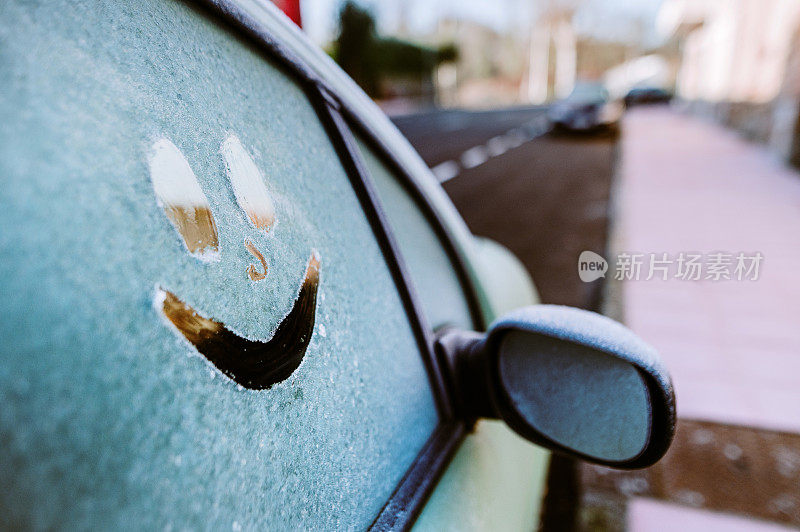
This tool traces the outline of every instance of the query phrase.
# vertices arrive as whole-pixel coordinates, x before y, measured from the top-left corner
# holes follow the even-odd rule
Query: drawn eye
[[[253,160],[243,147],[239,139],[235,135],[231,135],[222,143],[221,152],[225,161],[227,174],[232,186],[236,200],[255,227],[268,232],[275,222],[275,212],[273,203],[265,184],[263,177]]]
[[[153,144],[148,161],[152,181],[157,201],[181,236],[189,252],[195,257],[202,260],[219,260],[219,242],[216,224],[208,200],[202,190],[188,162],[178,148],[168,138],[161,138]]]

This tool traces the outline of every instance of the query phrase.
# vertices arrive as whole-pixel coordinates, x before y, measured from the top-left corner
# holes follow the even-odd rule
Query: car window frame
[[[465,259],[458,251],[453,239],[439,213],[433,206],[411,175],[410,171],[405,167],[386,144],[369,130],[359,115],[351,110],[344,108],[343,112],[351,129],[363,140],[409,196],[428,224],[434,232],[436,237],[441,244],[457,278],[468,308],[473,329],[479,331],[485,331],[488,325],[485,318],[485,314],[481,307],[473,279],[468,272]],[[368,174],[366,179],[373,179]]]
[[[465,261],[435,210],[400,162],[391,155],[391,150],[372,134],[354,111],[346,107],[333,89],[295,54],[278,40],[261,24],[239,7],[237,0],[197,0],[193,3],[207,16],[262,53],[299,84],[322,123],[357,196],[361,207],[375,236],[399,294],[426,368],[439,419],[436,427],[371,525],[370,530],[409,530],[469,430],[467,423],[455,415],[455,400],[440,363],[434,352],[434,334],[423,313],[412,282],[350,127],[354,123],[364,138],[389,165],[420,208],[442,242],[461,283],[476,329],[483,330],[485,325],[476,289],[470,276]]]

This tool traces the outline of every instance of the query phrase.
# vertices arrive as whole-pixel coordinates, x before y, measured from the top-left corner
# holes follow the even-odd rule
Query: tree
[[[381,97],[381,81],[398,76],[420,79],[429,78],[439,63],[457,60],[458,51],[454,44],[447,44],[437,49],[423,46],[395,38],[382,38],[377,34],[374,16],[367,10],[348,0],[342,7],[339,14],[339,32],[333,44],[332,57],[371,97]]]
[[[337,63],[371,96],[376,95],[378,88],[378,75],[374,53],[377,39],[374,16],[368,11],[358,6],[353,1],[347,1],[342,7],[339,14],[339,32],[334,44],[332,56]]]

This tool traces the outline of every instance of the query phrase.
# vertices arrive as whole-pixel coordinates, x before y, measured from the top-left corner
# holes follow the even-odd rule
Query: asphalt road
[[[612,137],[563,137],[547,133],[545,117],[546,108],[536,107],[484,112],[441,111],[398,117],[392,119],[433,169],[451,160],[457,167],[444,172],[443,186],[474,234],[491,238],[505,245],[519,257],[533,276],[543,302],[593,308],[599,305],[599,283],[583,284],[577,276],[577,259],[582,250],[592,250],[603,255],[606,245],[610,189],[616,160],[617,139]],[[464,154],[482,152],[484,157],[471,157]],[[510,140],[504,146],[498,139]]]
[[[537,123],[544,125],[546,120],[546,107],[528,107],[495,111],[475,112],[459,110],[444,110],[394,117],[393,121],[412,143],[425,161],[432,168],[448,160],[457,160],[462,153],[475,146],[484,144],[492,138],[506,134],[510,131]]]

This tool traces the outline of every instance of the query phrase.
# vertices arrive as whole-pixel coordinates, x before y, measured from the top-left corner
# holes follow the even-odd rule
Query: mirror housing
[[[457,401],[456,415],[469,423],[481,418],[500,418],[525,439],[553,450],[612,467],[631,469],[650,466],[664,455],[672,440],[675,428],[675,399],[670,377],[655,350],[619,323],[598,314],[574,308],[551,305],[537,305],[516,310],[493,323],[486,334],[449,329],[440,334],[435,352],[448,372],[450,390]]]

